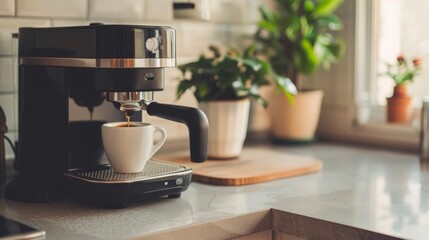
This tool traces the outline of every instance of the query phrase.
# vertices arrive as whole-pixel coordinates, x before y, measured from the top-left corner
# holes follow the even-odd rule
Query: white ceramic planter
[[[199,104],[199,108],[207,115],[209,121],[208,154],[209,158],[220,159],[225,159],[238,157],[241,153],[244,141],[246,137],[248,123],[250,100],[248,99],[241,99],[243,100],[231,101],[217,101],[203,102]]]

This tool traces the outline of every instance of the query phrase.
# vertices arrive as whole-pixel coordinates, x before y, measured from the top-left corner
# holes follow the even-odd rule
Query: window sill
[[[417,152],[419,148],[419,130],[414,127],[407,125],[394,124],[380,123],[374,123],[370,123],[360,124],[355,126],[351,129],[347,135],[350,141],[362,144],[367,144],[373,146],[385,147],[397,150],[405,150],[410,151]]]
[[[346,142],[358,144],[391,149],[396,150],[412,151],[417,153],[419,148],[419,129],[416,125],[417,121],[412,121],[409,125],[395,124],[388,124],[385,119],[385,110],[378,107],[378,111],[368,112],[357,111],[360,108],[342,107],[344,108],[324,106],[322,111],[318,129],[318,134],[321,139]],[[375,114],[362,114],[365,113],[373,113],[377,112],[380,118],[374,118]]]
[[[409,124],[401,124],[387,123],[386,116],[386,108],[381,106],[373,107],[367,107],[365,108],[361,106],[360,111],[356,114],[358,117],[349,129],[349,134],[352,138],[356,138],[360,142],[366,143],[367,142],[377,146],[388,147],[398,149],[418,151],[419,147],[420,117],[420,109],[418,108],[413,109]]]

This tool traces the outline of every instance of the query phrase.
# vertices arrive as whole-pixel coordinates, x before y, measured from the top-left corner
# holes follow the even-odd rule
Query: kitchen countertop
[[[317,158],[323,161],[324,167],[320,172],[253,185],[234,187],[226,187],[192,183],[187,191],[178,199],[162,199],[132,206],[124,209],[106,209],[92,207],[69,200],[60,202],[39,204],[23,203],[0,199],[0,214],[4,215],[45,231],[48,239],[62,239],[133,238],[171,229],[220,220],[243,214],[252,213],[264,210],[274,209],[350,226],[392,236],[410,239],[427,239],[429,235],[429,171],[421,170],[417,154],[390,151],[329,143],[318,143],[314,145],[286,147],[272,147],[278,151]]]

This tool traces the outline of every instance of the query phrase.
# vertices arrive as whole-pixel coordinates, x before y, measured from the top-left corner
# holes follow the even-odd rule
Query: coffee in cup
[[[166,131],[162,128],[149,123],[135,122],[130,122],[129,127],[127,122],[116,122],[112,123],[107,123],[102,125],[102,139],[105,152],[108,159],[114,171],[120,173],[133,173],[142,172],[147,161],[159,150],[166,140]],[[162,137],[157,141],[155,142],[154,136],[158,133],[160,133]]]

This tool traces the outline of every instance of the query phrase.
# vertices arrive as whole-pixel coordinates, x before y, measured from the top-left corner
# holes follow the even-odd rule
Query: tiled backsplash
[[[132,0],[124,1],[127,3],[123,5],[123,1],[111,0],[90,0],[88,10],[90,19],[99,19],[110,18],[114,16],[118,19],[136,19],[143,20],[145,19],[146,7],[145,2],[140,0]],[[157,2],[163,2],[162,0]]]
[[[14,16],[15,14],[15,0],[1,0],[0,3],[0,15],[3,16]]]
[[[263,4],[272,6],[273,0],[194,0],[197,4],[201,1],[208,1],[211,13],[211,21],[180,20],[173,18],[173,0],[54,0],[0,0],[0,104],[6,112],[9,129],[8,136],[15,140],[17,131],[17,84],[13,68],[12,33],[17,32],[19,27],[39,27],[85,25],[91,22],[116,23],[121,24],[166,25],[176,28],[178,65],[196,58],[200,53],[206,51],[208,44],[215,44],[226,47],[243,47],[251,38],[256,29],[256,22],[259,16],[258,7]],[[187,94],[179,101],[175,101],[175,89],[180,72],[176,69],[167,69],[166,89],[162,92],[155,94],[156,101],[193,106],[197,105],[191,94]],[[166,128],[169,135],[168,140],[175,140],[188,138],[185,126],[160,119],[151,119],[149,120]],[[7,145],[7,154],[11,157],[11,150]]]
[[[16,16],[21,17],[41,17],[60,18],[58,17],[67,18],[86,18],[88,11],[88,0],[64,0],[60,1],[42,0],[16,0]],[[104,5],[109,7],[109,4]]]

